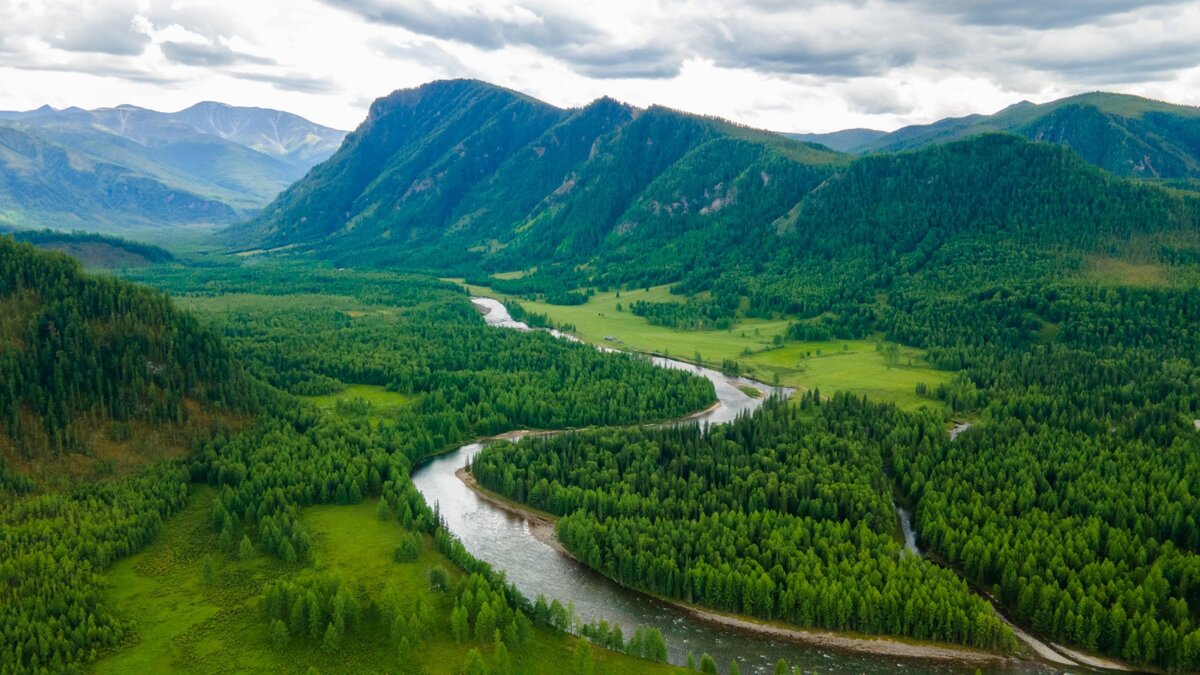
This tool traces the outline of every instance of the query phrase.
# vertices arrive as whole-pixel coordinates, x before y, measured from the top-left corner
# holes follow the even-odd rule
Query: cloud
[[[243,63],[266,65],[274,64],[274,60],[235,51],[222,43],[205,44],[186,42],[165,41],[159,45],[165,57],[172,61],[186,65],[211,67],[218,66],[226,66]]]
[[[463,44],[492,52],[508,47],[529,47],[570,64],[579,74],[600,79],[627,78],[667,78],[678,74],[683,60],[677,48],[654,44],[623,45],[602,27],[562,11],[561,6],[550,3],[533,4],[468,2],[457,4],[424,0],[323,0],[327,4],[356,14],[369,21],[399,27],[419,35]]]
[[[525,45],[542,48],[551,48],[569,44],[583,44],[597,36],[593,27],[555,9],[553,5],[531,8],[520,4],[505,2],[436,3],[429,0],[323,0],[329,5],[353,12],[368,20],[402,27],[414,33],[447,40],[452,40],[491,50],[513,45]]]
[[[42,37],[51,46],[66,51],[96,53],[125,56],[135,56],[141,54],[151,41],[149,36],[135,29],[134,20],[137,13],[135,8],[127,6],[104,6],[99,3],[89,3],[74,7],[60,7],[58,11],[51,13]]]
[[[1124,14],[1147,8],[1186,4],[1192,0],[1070,0],[1058,2],[1043,0],[924,0],[920,2],[932,11],[949,13],[962,19],[968,24],[983,26],[1012,26],[1036,29],[1071,27],[1093,24],[1110,16]]]
[[[912,112],[913,107],[911,102],[905,100],[894,84],[885,80],[856,80],[841,88],[840,92],[850,109],[856,112],[868,115],[905,115]]]
[[[153,107],[184,107],[200,97],[268,107],[287,107],[337,126],[354,126],[375,96],[438,78],[472,77],[529,93],[559,106],[578,105],[607,94],[641,107],[655,103],[783,130],[828,130],[859,125],[886,128],[972,112],[995,110],[1022,99],[1038,101],[1100,88],[1200,104],[1200,4],[1192,0],[609,0],[594,3],[553,0],[292,0],[286,4],[223,0],[0,0],[0,59],[9,105],[108,105],[128,101]]]
[[[445,77],[464,77],[478,79],[483,79],[482,75],[466,65],[457,57],[432,40],[420,40],[406,43],[401,42],[377,41],[371,46],[381,55],[415,64],[438,71]]]
[[[10,58],[0,59],[0,67],[16,68],[22,70],[61,73],[76,73],[158,86],[178,84],[179,80],[153,71],[132,66],[107,58],[82,55],[62,62],[31,63],[22,57],[14,59]]]
[[[571,45],[555,52],[555,56],[569,62],[575,71],[584,76],[600,79],[614,79],[629,78],[652,79],[672,78],[679,74],[682,64],[682,59],[678,53],[671,49],[655,45],[623,49],[613,48],[606,46],[577,46]]]
[[[1178,41],[1146,45],[1128,43],[1107,49],[1091,49],[1083,53],[1059,49],[1049,52],[1037,52],[1018,58],[1019,62],[1037,70],[1054,72],[1078,82],[1099,86],[1132,83],[1143,83],[1173,78],[1178,71],[1189,69],[1200,63],[1200,43],[1193,41]]]
[[[267,83],[281,90],[312,94],[330,94],[338,91],[337,85],[330,81],[299,74],[285,74],[242,72],[230,72],[231,77],[243,80]]]

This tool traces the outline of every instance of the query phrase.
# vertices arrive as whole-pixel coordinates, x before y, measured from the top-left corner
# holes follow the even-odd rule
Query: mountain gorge
[[[93,110],[40,108],[28,112],[0,112],[0,222],[20,227],[115,229],[192,224],[227,224],[251,215],[313,166],[335,152],[345,133],[329,129],[285,112],[204,102],[176,113],[163,113],[129,105]]]

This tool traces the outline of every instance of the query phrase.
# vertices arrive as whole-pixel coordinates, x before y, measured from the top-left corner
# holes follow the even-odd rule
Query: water
[[[704,621],[684,610],[625,588],[551,547],[535,536],[530,522],[481,498],[455,475],[484,445],[473,442],[424,464],[413,472],[412,480],[430,504],[437,503],[447,526],[474,556],[491,564],[530,599],[540,595],[574,606],[575,615],[584,622],[603,620],[620,625],[628,638],[638,626],[658,628],[666,639],[671,663],[685,664],[688,654],[711,654],[724,672],[733,659],[738,659],[743,673],[773,673],[774,664],[780,657],[810,673],[890,673],[898,671],[932,673],[974,673],[977,666],[962,663],[877,656],[817,647],[752,633]],[[720,424],[734,419],[739,413],[757,408],[766,397],[750,397],[736,385],[753,386],[766,394],[769,388],[745,379],[735,380],[715,371],[659,357],[653,361],[660,366],[694,371],[713,382],[721,406],[692,418],[691,423]],[[529,326],[513,320],[500,302],[482,298],[473,300],[487,311],[484,318],[491,325],[524,330]],[[1028,673],[1050,672],[1033,663],[1009,661],[984,671]],[[906,539],[911,531],[910,519],[905,520]]]
[[[893,504],[900,518],[906,549],[912,554],[920,556],[921,552],[918,546],[916,533],[913,524],[913,518],[911,510],[896,503]]]

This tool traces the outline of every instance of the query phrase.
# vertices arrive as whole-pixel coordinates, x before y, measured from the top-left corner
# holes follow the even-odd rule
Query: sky
[[[858,127],[885,129],[977,112],[993,112],[1021,100],[1040,102],[1093,90],[1122,92],[1200,106],[1200,1],[1187,0],[285,0],[0,0],[0,109],[19,110],[41,106],[94,108],[125,104],[174,111],[202,100],[283,109],[336,128],[354,129],[375,98],[436,79],[472,77],[508,87],[560,106],[578,106],[605,95],[639,106],[659,104],[773,130],[822,132]]]

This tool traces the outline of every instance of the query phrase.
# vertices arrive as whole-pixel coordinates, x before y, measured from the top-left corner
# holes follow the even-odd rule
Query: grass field
[[[397,310],[393,308],[374,305],[367,306],[352,296],[329,294],[299,294],[279,296],[245,293],[231,293],[215,296],[180,296],[173,298],[176,303],[185,308],[203,313],[224,314],[235,311],[262,313],[271,313],[280,309],[283,305],[289,310],[310,310],[333,309],[354,317],[370,314],[395,314]]]
[[[1084,269],[1083,277],[1086,281],[1104,286],[1130,286],[1146,288],[1162,288],[1170,285],[1167,267],[1159,263],[1149,262],[1133,262],[1112,257],[1096,255],[1089,258]]]
[[[359,399],[369,404],[374,409],[381,411],[406,405],[412,402],[412,397],[399,393],[390,391],[381,386],[352,384],[341,391],[331,394],[315,396],[304,396],[300,397],[323,409],[330,410],[336,407],[338,402]]]
[[[638,300],[658,302],[682,301],[683,297],[671,295],[667,286],[642,289],[597,293],[584,305],[566,306],[518,300],[529,311],[545,314],[556,324],[571,324],[577,336],[589,342],[632,350],[664,354],[694,362],[698,353],[705,364],[718,366],[726,359],[736,360],[751,377],[771,384],[777,375],[781,384],[805,389],[818,388],[823,392],[847,391],[893,402],[905,408],[941,404],[915,394],[916,383],[924,383],[931,389],[951,378],[952,374],[925,366],[921,350],[900,346],[898,359],[891,362],[879,351],[875,340],[837,340],[822,342],[784,341],[779,347],[775,343],[776,336],[784,337],[789,320],[744,319],[730,330],[684,331],[654,325],[628,311],[628,306]],[[504,298],[486,287],[468,286],[473,294]]]
[[[374,597],[390,582],[396,583],[414,604],[419,596],[434,604],[438,618],[435,638],[422,642],[416,651],[419,662],[406,664],[412,672],[456,673],[473,644],[459,644],[451,638],[448,615],[453,603],[451,594],[429,591],[427,577],[429,567],[442,564],[457,578],[462,573],[428,543],[415,563],[393,563],[392,555],[404,530],[395,522],[378,520],[373,499],[353,506],[317,506],[304,509],[303,520],[314,544],[311,563],[288,565],[258,553],[248,560],[236,560],[220,552],[209,520],[215,490],[200,485],[183,511],[166,522],[160,536],[145,550],[116,564],[106,574],[106,602],[135,627],[137,639],[96,662],[96,673],[238,672],[258,673],[326,673],[397,672],[401,667],[382,626],[367,620],[358,631],[349,633],[338,654],[323,653],[314,641],[296,639],[281,653],[270,644],[266,622],[259,616],[258,599],[265,584],[299,572],[309,565],[334,571],[360,589],[365,598]],[[523,673],[569,672],[576,639],[539,629],[514,659]],[[668,673],[679,670],[593,648],[598,674]],[[490,663],[490,645],[480,648]],[[205,564],[212,570],[206,579]]]

